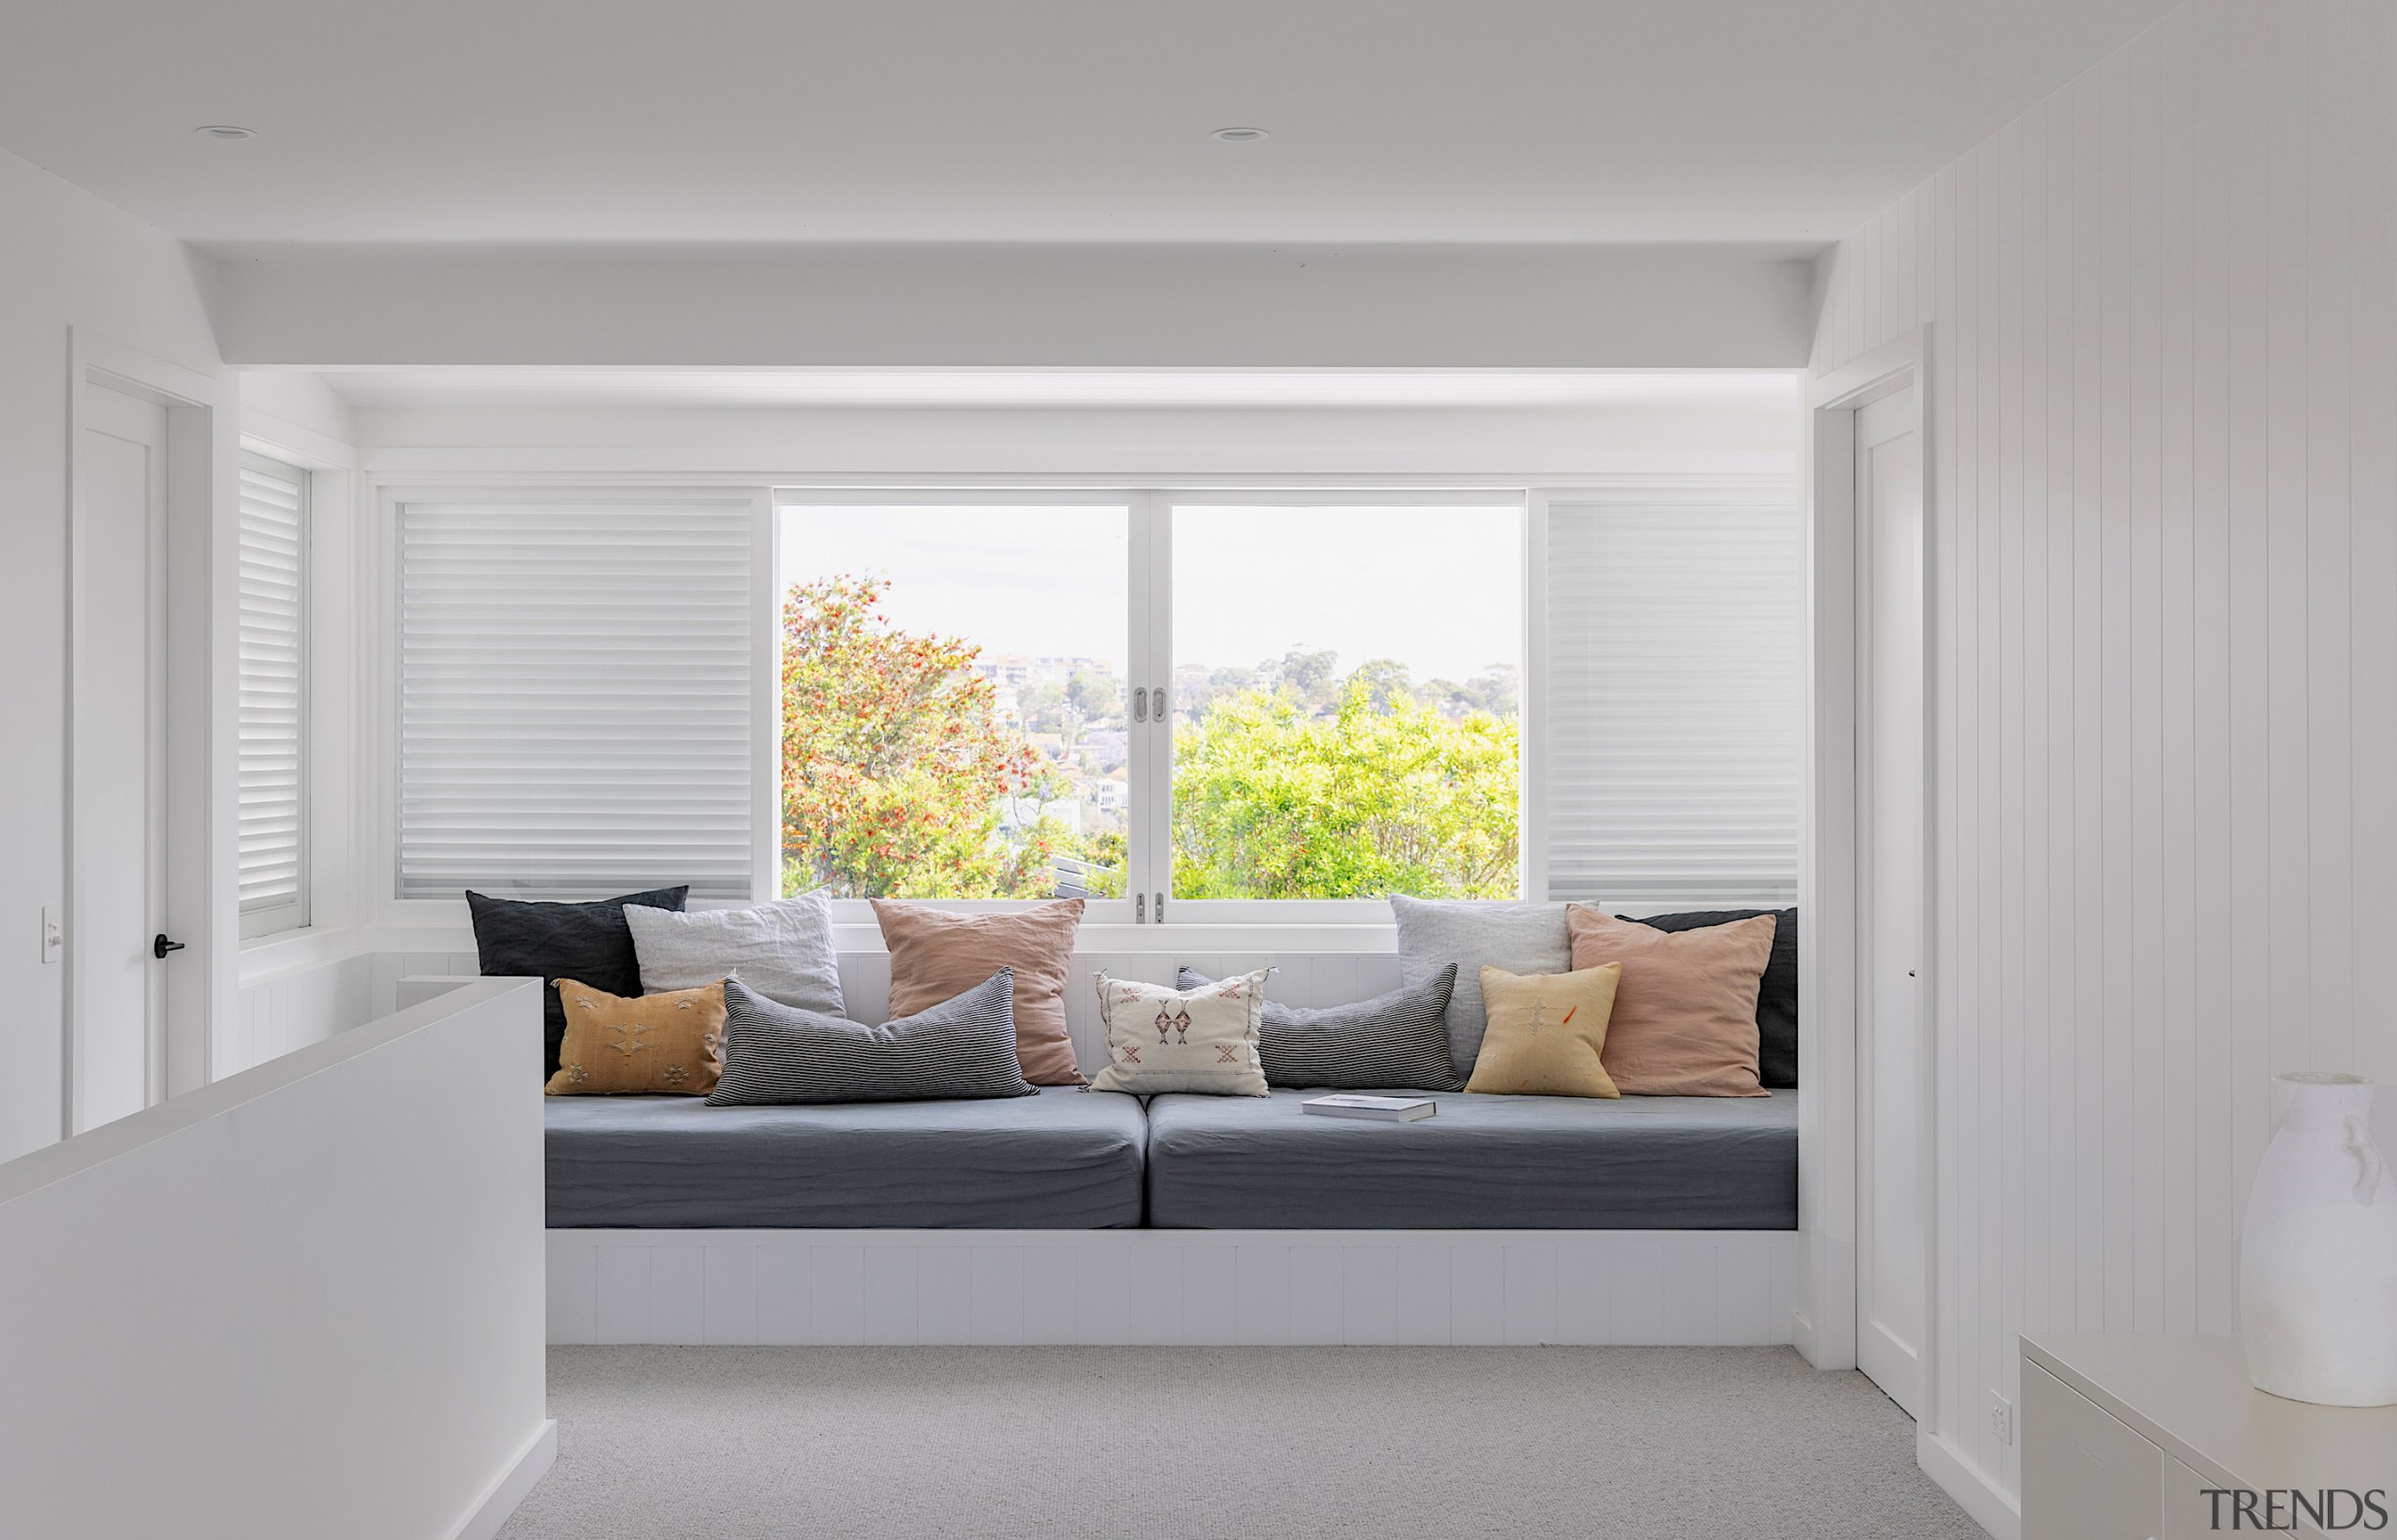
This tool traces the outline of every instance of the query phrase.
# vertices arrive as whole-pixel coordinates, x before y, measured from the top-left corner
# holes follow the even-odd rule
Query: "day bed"
[[[1303,1114],[1304,1091],[1277,1091],[1268,1097],[1155,1096],[1046,1088],[1036,1096],[989,1100],[713,1108],[691,1097],[557,1097],[547,1103],[548,1223],[551,1228],[1087,1229],[1130,1227],[1237,1230],[1791,1230],[1797,1228],[1797,1093],[1760,1098],[1575,1098],[1436,1093],[1434,1118],[1399,1125]]]

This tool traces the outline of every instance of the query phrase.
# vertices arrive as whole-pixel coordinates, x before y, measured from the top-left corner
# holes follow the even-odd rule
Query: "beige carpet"
[[[774,1537],[1015,1540],[1253,1540],[1506,1536],[1512,1540],[1704,1536],[1976,1538],[1980,1533],[1913,1464],[1913,1423],[1859,1374],[1816,1372],[1788,1349],[687,1348],[552,1348],[550,1398],[561,1429],[558,1463],[502,1532],[501,1540],[746,1540]]]

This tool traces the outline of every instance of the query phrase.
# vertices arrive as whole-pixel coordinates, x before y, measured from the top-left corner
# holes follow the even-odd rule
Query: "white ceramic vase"
[[[2246,1211],[2241,1255],[2242,1329],[2251,1378],[2257,1388],[2287,1399],[2344,1407],[2397,1404],[2397,1184],[2369,1130],[2374,1083],[2360,1076],[2316,1073],[2280,1076],[2287,1099],[2254,1183]]]

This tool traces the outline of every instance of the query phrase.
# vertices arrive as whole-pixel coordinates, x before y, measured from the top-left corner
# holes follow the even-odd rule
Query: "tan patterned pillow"
[[[1620,1094],[1600,1059],[1617,997],[1621,967],[1610,962],[1591,969],[1554,975],[1517,975],[1484,965],[1478,974],[1487,1012],[1487,1027],[1466,1091],[1475,1093],[1551,1095],[1614,1099]]]
[[[545,1087],[550,1095],[626,1093],[706,1095],[714,1089],[722,1070],[727,1015],[723,982],[702,988],[631,998],[618,997],[567,978],[556,983],[566,1017],[559,1068]]]
[[[1110,1061],[1092,1080],[1092,1089],[1143,1094],[1170,1092],[1259,1096],[1270,1094],[1257,1048],[1267,969],[1187,990],[1097,975],[1096,984]]]

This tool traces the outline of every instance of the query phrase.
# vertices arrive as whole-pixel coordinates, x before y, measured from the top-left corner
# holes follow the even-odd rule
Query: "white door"
[[[1924,556],[1920,447],[1913,387],[1856,411],[1860,568],[1860,865],[1864,895],[1860,929],[1859,1362],[1861,1370],[1911,1415],[1920,1415],[1925,1291],[1919,1101],[1925,1013],[1921,986],[1924,937]]]
[[[77,562],[71,782],[74,838],[68,948],[71,1132],[81,1132],[164,1100],[168,962],[153,956],[154,939],[164,931],[167,883],[164,766],[166,742],[166,501],[167,415],[164,407],[93,382],[83,385],[74,510]]]

